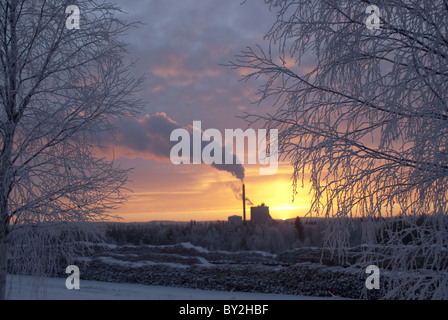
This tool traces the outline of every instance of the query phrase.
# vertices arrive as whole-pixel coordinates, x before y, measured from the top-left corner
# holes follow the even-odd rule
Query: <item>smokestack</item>
[[[246,223],[246,202],[245,189],[245,185],[243,182],[242,191],[243,207],[243,219],[245,225]]]

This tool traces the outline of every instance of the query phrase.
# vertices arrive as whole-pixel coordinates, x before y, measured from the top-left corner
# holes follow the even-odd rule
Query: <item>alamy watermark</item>
[[[72,289],[79,290],[80,288],[80,271],[78,266],[74,265],[67,266],[65,273],[70,274],[67,278],[65,282],[65,285],[68,290],[74,290]]]
[[[223,165],[244,164],[246,146],[247,148],[247,164],[257,164],[269,166],[259,168],[260,175],[272,175],[276,173],[278,168],[278,129],[270,129],[268,138],[266,129],[260,129],[256,132],[255,130],[250,128],[244,131],[241,129],[226,129],[224,133],[224,140],[222,133],[216,129],[208,129],[202,132],[201,125],[201,121],[194,121],[192,136],[188,130],[181,128],[173,130],[170,136],[170,141],[178,143],[173,146],[170,153],[171,162],[176,165],[183,164],[196,164]]]
[[[365,23],[366,27],[370,30],[375,30],[380,29],[380,9],[375,5],[370,5],[366,8],[365,13],[367,14],[371,14],[366,18]]]
[[[66,28],[70,30],[75,29],[80,29],[80,10],[78,6],[76,5],[69,5],[68,7],[67,5],[65,12],[70,15],[66,18]]]
[[[370,275],[366,278],[365,284],[366,288],[370,290],[375,289],[380,289],[380,270],[378,266],[374,265],[369,265],[366,269],[365,273]]]

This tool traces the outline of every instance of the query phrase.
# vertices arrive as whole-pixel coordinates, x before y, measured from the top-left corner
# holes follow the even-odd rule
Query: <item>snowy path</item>
[[[112,283],[95,281],[81,280],[80,286],[80,290],[68,290],[65,286],[65,278],[48,278],[46,282],[47,286],[45,296],[42,292],[36,297],[32,292],[31,278],[25,277],[20,281],[17,276],[13,276],[12,283],[8,280],[8,288],[12,290],[9,299],[16,300],[44,299],[49,300],[317,300],[326,298],[291,295],[236,292],[228,292],[181,288],[142,285],[138,284],[118,283]]]

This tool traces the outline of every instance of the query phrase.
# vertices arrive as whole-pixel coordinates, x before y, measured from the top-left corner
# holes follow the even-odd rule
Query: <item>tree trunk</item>
[[[11,192],[13,178],[11,159],[13,140],[13,133],[7,134],[3,142],[3,147],[1,151],[0,174],[1,179],[0,182],[0,300],[4,300],[6,297],[6,281],[8,258],[8,238],[10,230],[9,227],[9,219],[8,210],[9,196]],[[9,126],[6,126],[5,131],[9,130]],[[10,131],[13,132],[14,128]]]
[[[1,177],[0,184],[0,300],[5,300],[6,296],[6,282],[8,258],[8,242],[9,230],[8,207],[8,198],[11,190],[10,173],[11,168],[9,160],[12,148],[7,145],[12,145],[12,141],[9,139],[4,140],[4,147],[2,151],[2,157],[0,173]]]
[[[13,174],[11,158],[13,149],[15,128],[17,124],[16,111],[17,87],[17,65],[18,61],[17,52],[17,35],[16,30],[17,16],[16,14],[18,2],[16,0],[8,3],[9,11],[10,43],[11,49],[7,54],[7,59],[10,63],[7,68],[6,73],[8,79],[7,92],[7,104],[5,109],[8,120],[4,124],[3,133],[4,131],[3,144],[0,155],[1,159],[0,178],[1,178],[0,185],[0,300],[5,300],[6,296],[6,283],[8,259],[8,241],[9,227],[8,204],[9,196],[11,191],[13,179]]]
[[[7,254],[8,253],[7,246],[7,236],[2,233],[0,236],[0,300],[5,300],[6,296],[6,287],[7,267],[7,263],[8,259]],[[3,229],[3,222],[1,228]]]

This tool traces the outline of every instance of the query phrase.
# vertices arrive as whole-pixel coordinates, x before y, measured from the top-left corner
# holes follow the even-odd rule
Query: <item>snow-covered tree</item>
[[[259,103],[272,103],[276,108],[266,114],[248,114],[244,117],[251,123],[261,121],[269,128],[279,128],[279,149],[286,158],[290,159],[293,167],[294,192],[308,179],[313,197],[310,213],[331,218],[326,239],[326,244],[337,252],[343,261],[349,239],[348,226],[353,223],[352,217],[363,217],[363,233],[364,253],[358,261],[359,266],[374,264],[390,270],[385,297],[406,298],[448,298],[447,254],[448,236],[448,2],[441,0],[394,0],[362,1],[301,0],[295,1],[265,0],[278,17],[266,36],[267,44],[249,48],[241,53],[230,65],[241,70],[244,80],[256,80],[259,85]]]
[[[114,118],[134,115],[140,103],[132,98],[141,81],[131,76],[130,65],[124,64],[125,45],[122,37],[134,26],[119,18],[120,9],[103,1],[77,0],[75,9],[72,1],[50,0],[0,0],[0,299],[4,299],[8,260],[15,261],[14,253],[25,252],[28,256],[26,270],[30,273],[42,269],[42,264],[48,263],[44,254],[38,254],[53,242],[60,252],[72,252],[69,246],[74,243],[73,239],[85,239],[78,236],[67,236],[66,231],[85,232],[85,224],[78,223],[102,220],[108,217],[108,212],[122,203],[126,198],[124,186],[126,182],[127,170],[120,168],[109,160],[95,157],[96,144],[101,133],[112,129],[111,122]],[[20,246],[12,250],[14,243]]]
[[[305,234],[303,225],[301,220],[300,217],[297,216],[294,222],[294,226],[297,232],[297,235],[300,241],[303,242],[305,238]]]

